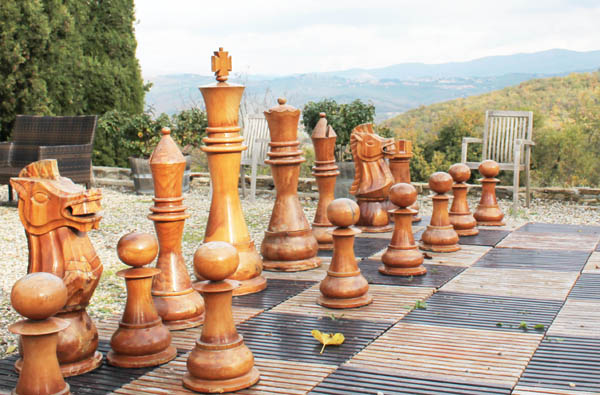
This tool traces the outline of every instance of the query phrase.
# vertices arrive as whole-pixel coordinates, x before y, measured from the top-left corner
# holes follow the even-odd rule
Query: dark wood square
[[[528,232],[551,233],[562,233],[577,234],[596,235],[600,235],[600,226],[580,225],[558,224],[534,223],[528,223],[515,230],[517,232]]]
[[[363,275],[368,281],[371,284],[396,285],[403,286],[432,287],[439,288],[461,272],[467,268],[463,267],[444,265],[424,264],[428,271],[425,275],[406,277],[382,275],[377,269],[383,264],[380,260],[364,260],[358,265]]]
[[[366,258],[370,256],[387,247],[390,243],[390,239],[386,238],[368,237],[355,237],[354,251],[357,258]],[[318,252],[318,256],[323,257],[333,257],[333,250],[321,250]]]
[[[314,285],[317,282],[311,281],[273,279],[267,279],[267,288],[260,292],[252,294],[239,296],[235,296],[232,301],[233,306],[269,309],[300,293]]]
[[[510,231],[501,230],[479,229],[479,234],[472,236],[462,236],[459,240],[459,244],[465,245],[469,245],[488,246],[493,247],[497,244],[509,234],[510,234]]]
[[[600,299],[600,274],[596,274],[584,273],[579,278],[573,287],[571,291],[568,296],[569,298],[582,299]]]
[[[476,267],[516,269],[566,271],[581,271],[590,256],[590,252],[584,251],[553,250],[520,249],[514,248],[494,248],[489,251],[475,263]]]

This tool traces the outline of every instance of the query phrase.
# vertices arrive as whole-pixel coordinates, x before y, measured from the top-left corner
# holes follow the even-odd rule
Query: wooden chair
[[[518,206],[519,176],[520,171],[525,171],[526,201],[526,207],[530,206],[530,177],[531,147],[535,145],[532,139],[533,113],[529,111],[501,111],[487,110],[485,119],[483,139],[466,137],[462,140],[461,161],[472,169],[476,169],[482,161],[489,159],[499,162],[500,170],[514,171],[513,184],[513,205],[515,212]],[[482,156],[480,162],[467,162],[468,143],[482,143]]]
[[[8,199],[12,202],[13,197],[12,189],[9,183],[9,178],[17,176],[21,169],[30,163],[44,159],[57,159],[58,166],[61,176],[70,178],[77,183],[84,183],[89,188],[93,181],[92,166],[91,162],[93,141],[98,116],[43,116],[17,115],[11,137],[12,141],[0,143],[0,185],[8,183]]]
[[[242,134],[244,138],[244,144],[249,147],[242,152],[240,171],[243,197],[246,197],[246,190],[244,166],[251,166],[251,200],[255,202],[257,169],[258,165],[265,165],[264,160],[266,159],[270,141],[269,130],[267,122],[263,115],[252,115],[245,118]]]

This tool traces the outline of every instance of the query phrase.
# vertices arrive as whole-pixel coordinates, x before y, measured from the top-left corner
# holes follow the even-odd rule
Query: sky
[[[361,0],[304,0],[300,1],[278,0],[220,0],[136,0],[136,20],[137,54],[145,79],[163,74],[188,73],[210,75],[210,56],[221,46],[233,57],[233,72],[271,76],[363,68],[376,68],[407,62],[441,63],[470,60],[487,56],[528,53],[557,48],[583,51],[600,50],[600,0],[478,0],[411,0]]]

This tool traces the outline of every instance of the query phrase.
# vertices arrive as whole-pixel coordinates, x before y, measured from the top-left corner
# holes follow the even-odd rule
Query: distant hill
[[[378,120],[383,120],[419,106],[461,97],[466,97],[496,90],[535,78],[562,75],[577,71],[592,71],[600,68],[600,51],[580,52],[556,49],[537,53],[487,57],[466,62],[458,62],[439,64],[407,63],[375,69],[356,69],[333,72],[298,74],[274,78],[252,75],[231,78],[231,82],[246,84],[247,98],[252,108],[263,109],[275,103],[275,97],[286,96],[290,104],[301,107],[308,101],[332,98],[339,102],[349,102],[357,98],[375,103]],[[171,113],[196,105],[202,105],[203,101],[197,87],[214,81],[213,77],[191,74],[176,74],[152,78],[153,88],[146,94],[146,105],[152,107],[156,113],[164,112]]]

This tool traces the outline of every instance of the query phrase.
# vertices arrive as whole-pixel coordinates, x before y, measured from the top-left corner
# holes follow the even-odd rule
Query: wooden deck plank
[[[563,234],[556,232],[513,232],[501,241],[496,247],[499,248],[515,248],[538,249],[563,249],[570,250],[593,251],[600,239],[600,235],[588,234]]]
[[[557,316],[547,332],[548,335],[557,336],[571,336],[593,338],[600,339],[600,305],[597,300],[579,300],[568,298]]]
[[[575,387],[570,390],[564,390],[547,388],[531,387],[527,386],[517,385],[513,391],[511,395],[597,395],[597,392],[580,391]]]
[[[600,274],[600,252],[596,251],[592,253],[582,271],[584,273]]]

